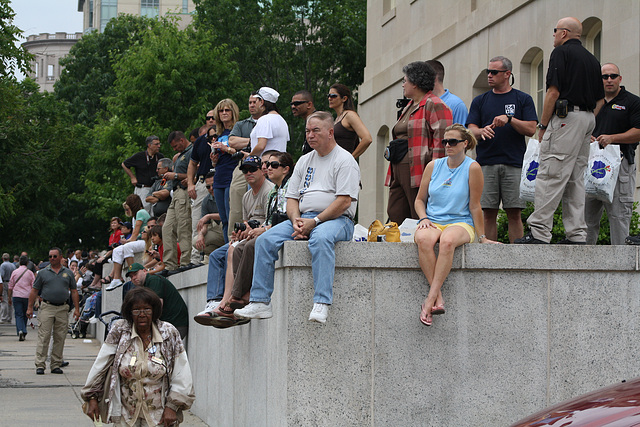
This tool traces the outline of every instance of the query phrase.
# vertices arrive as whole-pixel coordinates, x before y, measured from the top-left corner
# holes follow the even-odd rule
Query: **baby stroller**
[[[81,338],[85,338],[90,319],[94,316],[96,309],[96,303],[98,292],[94,292],[89,297],[85,293],[80,303],[80,318],[76,321],[70,322],[69,332],[73,339]]]
[[[123,318],[118,311],[112,310],[99,314],[98,319],[105,327],[104,338],[105,340],[114,322]],[[105,318],[109,316],[108,321]]]

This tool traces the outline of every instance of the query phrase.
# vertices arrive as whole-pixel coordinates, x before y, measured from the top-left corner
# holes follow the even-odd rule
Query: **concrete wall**
[[[192,411],[211,426],[355,425],[446,426],[504,426],[549,405],[596,388],[640,375],[637,359],[640,307],[640,288],[638,284],[638,248],[629,246],[466,245],[456,251],[452,271],[443,288],[447,313],[435,318],[433,327],[424,327],[417,318],[428,288],[418,266],[416,246],[408,243],[338,243],[333,305],[325,326],[306,321],[312,305],[312,280],[309,255],[304,242],[287,242],[276,270],[276,288],[273,298],[274,318],[223,330],[201,326],[191,321],[187,347],[197,395]],[[204,307],[206,266],[169,277],[184,297],[192,317]]]

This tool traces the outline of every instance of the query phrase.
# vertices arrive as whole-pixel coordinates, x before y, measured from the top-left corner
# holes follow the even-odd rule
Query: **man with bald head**
[[[528,219],[530,232],[521,239],[516,239],[514,243],[550,243],[554,212],[562,199],[563,205],[563,221],[566,237],[558,243],[567,244],[586,244],[587,228],[584,213],[585,200],[584,175],[587,166],[591,136],[595,126],[595,118],[603,104],[604,92],[600,65],[597,59],[583,47],[580,41],[583,25],[575,18],[570,17],[559,20],[554,31],[554,49],[551,54],[546,79],[547,89],[543,105],[543,111],[539,122],[540,160],[535,193],[535,209]]]
[[[587,195],[585,206],[585,217],[587,225],[587,244],[595,244],[598,238],[602,211],[606,209],[610,227],[610,239],[612,245],[625,245],[625,237],[628,244],[640,245],[640,236],[628,237],[629,229],[633,207],[636,177],[635,152],[640,140],[640,98],[628,92],[621,86],[622,76],[618,67],[612,63],[602,64],[602,81],[604,86],[605,98],[604,104],[596,118],[596,126],[592,135],[592,140],[597,140],[602,147],[612,144],[619,145],[622,157],[619,174],[614,193],[612,203],[601,201]]]

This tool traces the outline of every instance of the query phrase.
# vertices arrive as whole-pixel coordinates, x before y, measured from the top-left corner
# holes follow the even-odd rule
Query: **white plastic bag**
[[[539,158],[540,152],[539,145],[539,141],[531,138],[528,142],[527,148],[524,157],[521,175],[520,190],[520,200],[534,202],[535,200],[535,187],[539,164]]]
[[[593,141],[590,146],[590,152],[589,159],[585,175],[585,190],[586,194],[590,195],[601,201],[612,203],[621,163],[620,147],[617,145],[607,145],[604,149],[600,147],[598,141]]]
[[[414,243],[414,235],[417,228],[418,220],[412,219],[407,217],[399,227],[401,242],[409,242]]]
[[[363,226],[359,224],[356,224],[354,228],[354,232],[353,234],[352,241],[362,242],[362,241],[366,242],[367,240],[368,233],[368,229]]]

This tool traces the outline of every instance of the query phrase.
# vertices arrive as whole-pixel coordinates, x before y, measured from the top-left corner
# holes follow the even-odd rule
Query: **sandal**
[[[213,314],[222,317],[231,318],[235,319],[234,312],[235,311],[228,306],[224,307],[220,305],[213,310]]]
[[[434,315],[438,315],[445,314],[445,311],[444,304],[437,306],[433,306],[432,309],[431,314]]]
[[[112,275],[108,275],[100,280],[100,283],[105,284],[109,284],[114,279],[110,276]]]
[[[421,322],[422,323],[427,326],[431,326],[432,325],[432,321],[433,319],[431,314],[429,314],[426,316],[426,320],[423,320],[422,316],[422,312],[426,311],[425,310],[424,304],[422,304],[422,310],[420,314],[419,318]]]
[[[219,316],[214,313],[210,312],[204,312],[204,313],[194,316],[194,320],[199,324],[206,326],[212,326],[214,322],[214,318],[215,320]]]
[[[234,310],[244,308],[247,304],[248,306],[249,301],[244,300],[240,298],[237,298],[232,296],[228,305],[228,307]]]

